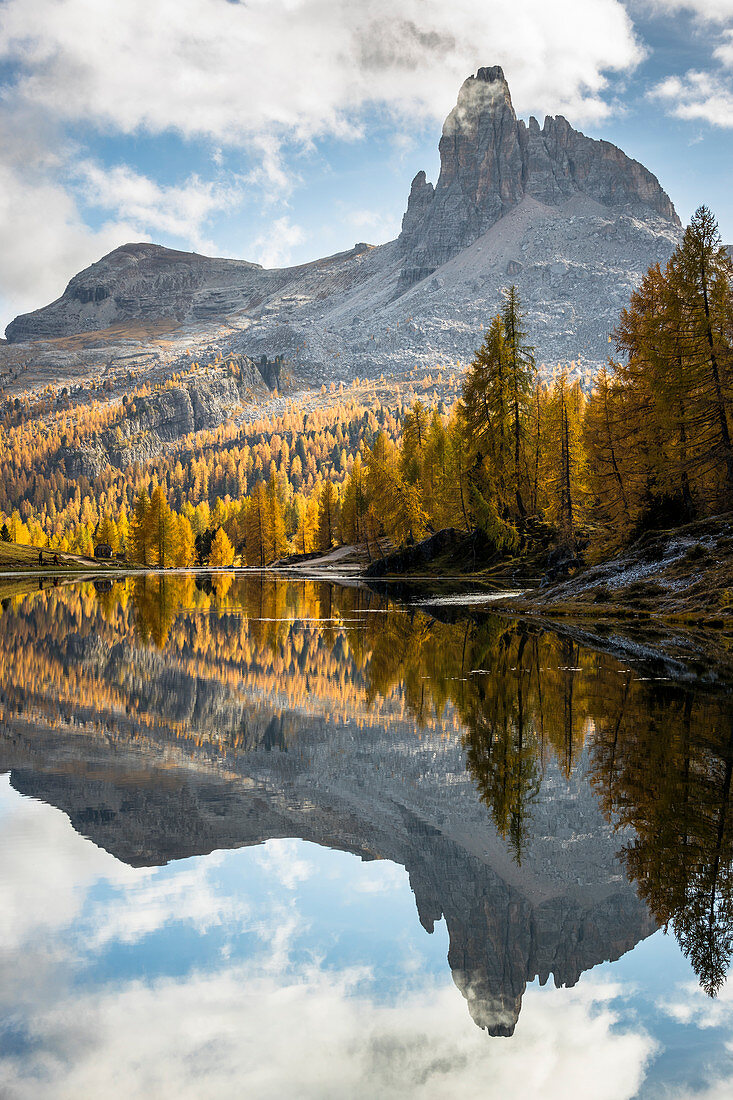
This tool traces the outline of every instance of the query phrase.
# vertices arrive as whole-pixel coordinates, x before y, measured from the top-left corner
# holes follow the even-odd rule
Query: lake
[[[387,596],[362,587],[243,574],[190,574],[61,585],[3,600],[0,618],[0,1095],[7,1098],[444,1097],[724,1097],[733,1093],[733,991],[727,979],[733,948],[733,699],[723,685],[676,678],[632,649],[618,657],[586,647],[573,636],[492,614],[489,602]]]

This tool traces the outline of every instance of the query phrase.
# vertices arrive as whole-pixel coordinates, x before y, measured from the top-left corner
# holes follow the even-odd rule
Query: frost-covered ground
[[[657,659],[668,663],[672,675],[680,677],[686,673],[697,677],[733,679],[733,662],[730,656],[733,597],[733,514],[729,513],[677,529],[648,532],[627,550],[558,584],[549,585],[518,597],[508,593],[500,609],[564,623],[579,640],[639,659]]]

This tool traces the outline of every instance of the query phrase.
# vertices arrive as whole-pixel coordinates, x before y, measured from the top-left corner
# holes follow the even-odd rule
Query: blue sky
[[[16,1100],[96,1096],[108,1098],[272,1096],[412,1098],[464,1097],[620,1100],[637,1096],[670,1100],[721,1100],[730,1096],[733,996],[729,982],[714,1001],[704,996],[672,935],[655,934],[618,960],[586,971],[574,988],[527,986],[514,1037],[493,1039],[473,1024],[465,1001],[449,975],[447,926],[440,920],[430,936],[420,924],[406,869],[386,860],[363,861],[355,856],[289,838],[145,868],[130,868],[74,831],[64,812],[19,794],[0,776],[0,941],[2,1041],[0,1048],[0,1082]]]
[[[71,275],[124,241],[148,239],[183,249],[241,257],[274,266],[305,261],[365,240],[376,244],[397,234],[412,176],[423,167],[436,180],[441,123],[454,103],[461,81],[480,65],[503,64],[519,115],[562,113],[584,132],[613,141],[656,173],[685,220],[701,201],[714,208],[726,241],[733,241],[733,0],[432,0],[136,0],[0,0],[0,328],[19,311],[38,307],[60,294]]]

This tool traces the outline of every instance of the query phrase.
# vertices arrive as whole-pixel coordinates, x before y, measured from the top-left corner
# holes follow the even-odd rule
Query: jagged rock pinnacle
[[[558,206],[576,194],[584,194],[607,207],[660,216],[680,225],[672,203],[652,173],[608,142],[591,139],[573,128],[563,116],[547,117],[541,130],[536,119],[531,118],[528,126],[516,117],[508,85],[501,66],[481,67],[475,76],[468,77],[460,89],[457,102],[444,123],[440,144],[441,170],[434,192],[422,172],[414,180],[400,239],[405,257],[401,281],[404,288],[430,273],[487,230],[528,195],[549,206]]]
[[[500,82],[506,82],[503,70],[501,66],[497,66],[483,67],[478,69],[475,79],[481,81],[489,83]]]

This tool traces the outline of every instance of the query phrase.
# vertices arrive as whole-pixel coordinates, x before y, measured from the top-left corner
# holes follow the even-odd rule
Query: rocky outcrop
[[[420,919],[427,931],[432,933],[435,922],[444,916],[450,939],[448,959],[454,982],[464,996],[474,1022],[492,1035],[511,1036],[518,1020],[526,984],[537,978],[543,986],[552,974],[555,987],[574,987],[584,971],[603,961],[615,961],[657,928],[654,921],[631,890],[598,889],[583,897],[562,894],[533,903],[504,878],[439,835],[426,842],[414,863],[407,864]]]
[[[475,851],[486,838],[486,813],[474,813],[475,792],[465,784],[458,799],[446,797],[454,774],[435,774],[435,791],[420,794],[443,809],[438,816],[369,777],[385,770],[376,745],[368,749],[302,718],[286,720],[287,733],[279,739],[272,734],[284,719],[273,714],[239,757],[220,769],[203,746],[194,758],[176,764],[169,753],[149,745],[144,754],[96,739],[50,735],[0,727],[0,769],[12,768],[11,783],[21,793],[51,803],[67,813],[75,829],[132,866],[151,866],[220,849],[260,844],[271,838],[295,837],[367,858],[388,859],[407,869],[421,923],[428,933],[444,917],[449,935],[448,965],[476,1024],[492,1035],[512,1035],[517,1022],[526,985],[537,977],[544,984],[552,973],[556,987],[574,985],[586,969],[618,958],[655,930],[656,924],[630,885],[621,879],[614,854],[620,843],[598,818],[592,848],[587,840],[562,851],[594,803],[589,787],[579,795],[579,804],[550,800],[547,808],[554,821],[553,837],[519,870],[492,844],[483,856]],[[295,763],[292,749],[309,756],[318,742],[331,765],[325,774],[315,763]],[[470,845],[458,839],[464,830],[463,810],[477,835]],[[194,717],[194,707],[184,701],[183,713]],[[334,753],[340,758],[334,773],[331,759]]]
[[[135,462],[144,462],[158,455],[169,445],[191,433],[217,427],[230,417],[241,401],[240,389],[232,377],[221,374],[211,378],[197,378],[174,385],[126,403],[122,418],[95,438],[77,447],[61,447],[59,455],[67,479],[85,476],[90,480],[99,475],[107,465],[123,469]]]
[[[414,573],[430,566],[437,559],[456,551],[460,546],[470,544],[471,538],[455,528],[445,528],[417,543],[395,551],[371,562],[364,572],[366,578],[376,578],[403,573]]]
[[[298,268],[265,270],[260,265],[241,260],[213,258],[183,252],[148,243],[133,243],[119,247],[72,278],[62,296],[50,305],[15,319],[5,330],[9,343],[59,337],[99,330],[133,321],[180,323],[185,322],[214,322],[238,311],[256,309],[264,299],[281,290],[294,280],[302,270],[359,254],[366,246],[357,246],[352,251]]]
[[[406,253],[415,261],[417,259],[412,253],[417,251],[414,247],[418,240],[420,229],[432,205],[435,193],[434,185],[428,182],[425,171],[421,170],[412,181],[407,208],[402,220],[400,240]],[[434,270],[434,266],[421,267],[415,262],[411,266],[406,262],[402,274],[403,280],[411,284],[419,281]]]
[[[528,195],[547,206],[557,206],[580,193],[607,207],[643,215],[653,213],[678,226],[679,222],[673,205],[654,175],[609,142],[594,140],[573,129],[564,117],[546,117],[542,130],[533,116],[527,125],[516,117],[507,83],[500,67],[481,68],[463,83],[456,106],[445,120],[440,144],[441,172],[434,191],[422,171],[414,179],[399,239],[405,258],[399,280],[404,288],[428,275],[476,239]]]
[[[49,306],[17,318],[6,328],[6,336],[10,342],[61,336],[100,329],[129,320],[163,320],[179,322],[188,316],[194,306],[203,315],[224,313],[250,301],[262,290],[263,283],[279,281],[268,276],[259,265],[237,260],[215,259],[174,250],[147,243],[131,243],[118,248],[71,279],[63,295]]]

